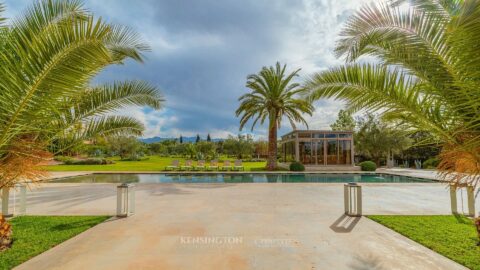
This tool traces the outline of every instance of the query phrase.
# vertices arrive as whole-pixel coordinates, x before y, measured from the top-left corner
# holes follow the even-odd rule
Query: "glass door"
[[[351,153],[352,148],[351,147],[351,141],[345,140],[340,140],[339,143],[339,155],[338,164],[346,165],[350,165],[352,160]]]
[[[312,142],[299,142],[299,147],[300,161],[301,163],[306,165],[315,164],[315,162],[313,159],[312,146]]]
[[[319,165],[325,165],[325,161],[324,154],[325,156],[324,147],[324,141],[318,141],[313,144],[315,144],[316,164]]]
[[[332,139],[328,140],[327,141],[326,149],[327,153],[327,165],[336,165],[337,163],[337,159],[338,143],[336,139],[334,140],[330,140]]]

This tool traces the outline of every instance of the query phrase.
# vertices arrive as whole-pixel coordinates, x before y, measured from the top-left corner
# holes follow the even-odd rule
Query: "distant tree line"
[[[177,139],[172,139],[148,144],[143,142],[132,136],[117,136],[99,137],[95,139],[78,146],[70,151],[61,153],[61,155],[70,156],[105,157],[119,156],[123,160],[140,160],[149,155],[157,155],[167,157],[174,157],[194,159],[198,160],[205,159],[210,160],[222,157],[227,157],[250,160],[251,159],[262,159],[267,157],[267,142],[263,141],[255,141],[251,135],[246,135],[230,136],[226,139],[222,140],[212,141],[209,134],[206,140],[201,140],[199,135],[194,142],[184,142],[182,135]]]

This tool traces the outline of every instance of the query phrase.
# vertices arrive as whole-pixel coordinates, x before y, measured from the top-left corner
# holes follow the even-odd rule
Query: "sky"
[[[89,11],[109,22],[128,26],[136,30],[153,50],[147,53],[145,64],[129,62],[125,65],[108,68],[95,79],[96,83],[128,79],[143,79],[158,87],[166,98],[165,107],[157,112],[148,108],[129,108],[118,113],[135,117],[144,123],[146,128],[143,137],[173,137],[211,134],[212,138],[222,138],[239,133],[239,119],[234,115],[239,103],[237,98],[249,91],[245,86],[247,75],[258,72],[264,66],[274,65],[278,61],[291,70],[301,68],[299,81],[313,73],[342,64],[343,60],[334,58],[333,50],[338,34],[347,18],[367,0],[196,0],[87,0],[83,3]],[[316,110],[312,117],[305,115],[310,129],[329,129],[329,125],[335,121],[338,112],[344,105],[339,101],[321,100],[315,103]],[[11,18],[20,14],[33,0],[4,0],[7,8],[6,16]],[[258,138],[266,138],[266,126],[256,126],[252,133]],[[285,120],[278,134],[282,135],[292,129]],[[250,125],[240,133],[250,132]]]

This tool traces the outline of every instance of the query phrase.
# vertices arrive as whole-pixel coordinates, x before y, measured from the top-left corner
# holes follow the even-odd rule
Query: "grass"
[[[171,164],[172,160],[179,160],[181,165],[185,164],[186,159],[182,158],[165,157],[153,156],[149,156],[148,159],[140,161],[122,161],[119,157],[111,158],[116,164],[102,165],[58,165],[44,166],[45,169],[49,171],[161,171],[165,169],[165,167]],[[259,171],[264,170],[267,162],[243,162],[243,167],[244,165],[246,171]],[[209,165],[208,161],[206,165]],[[196,162],[193,163],[196,165]],[[233,166],[233,159],[232,164]]]
[[[478,238],[477,233],[472,220],[462,216],[387,216],[376,215],[367,217],[413,240],[436,252],[457,262],[471,269],[480,270],[480,247],[477,246]]]
[[[16,217],[10,220],[13,230],[13,244],[11,248],[0,253],[0,269],[10,269],[49,249],[86,230],[110,218],[106,216],[23,216],[21,217]]]

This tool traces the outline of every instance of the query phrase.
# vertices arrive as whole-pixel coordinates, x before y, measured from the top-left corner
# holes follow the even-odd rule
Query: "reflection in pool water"
[[[401,176],[378,174],[247,174],[223,174],[219,173],[217,174],[97,174],[57,179],[52,181],[67,183],[304,183],[308,182],[317,183],[346,183],[350,182],[369,183],[407,183],[430,182],[435,182],[431,180]]]

